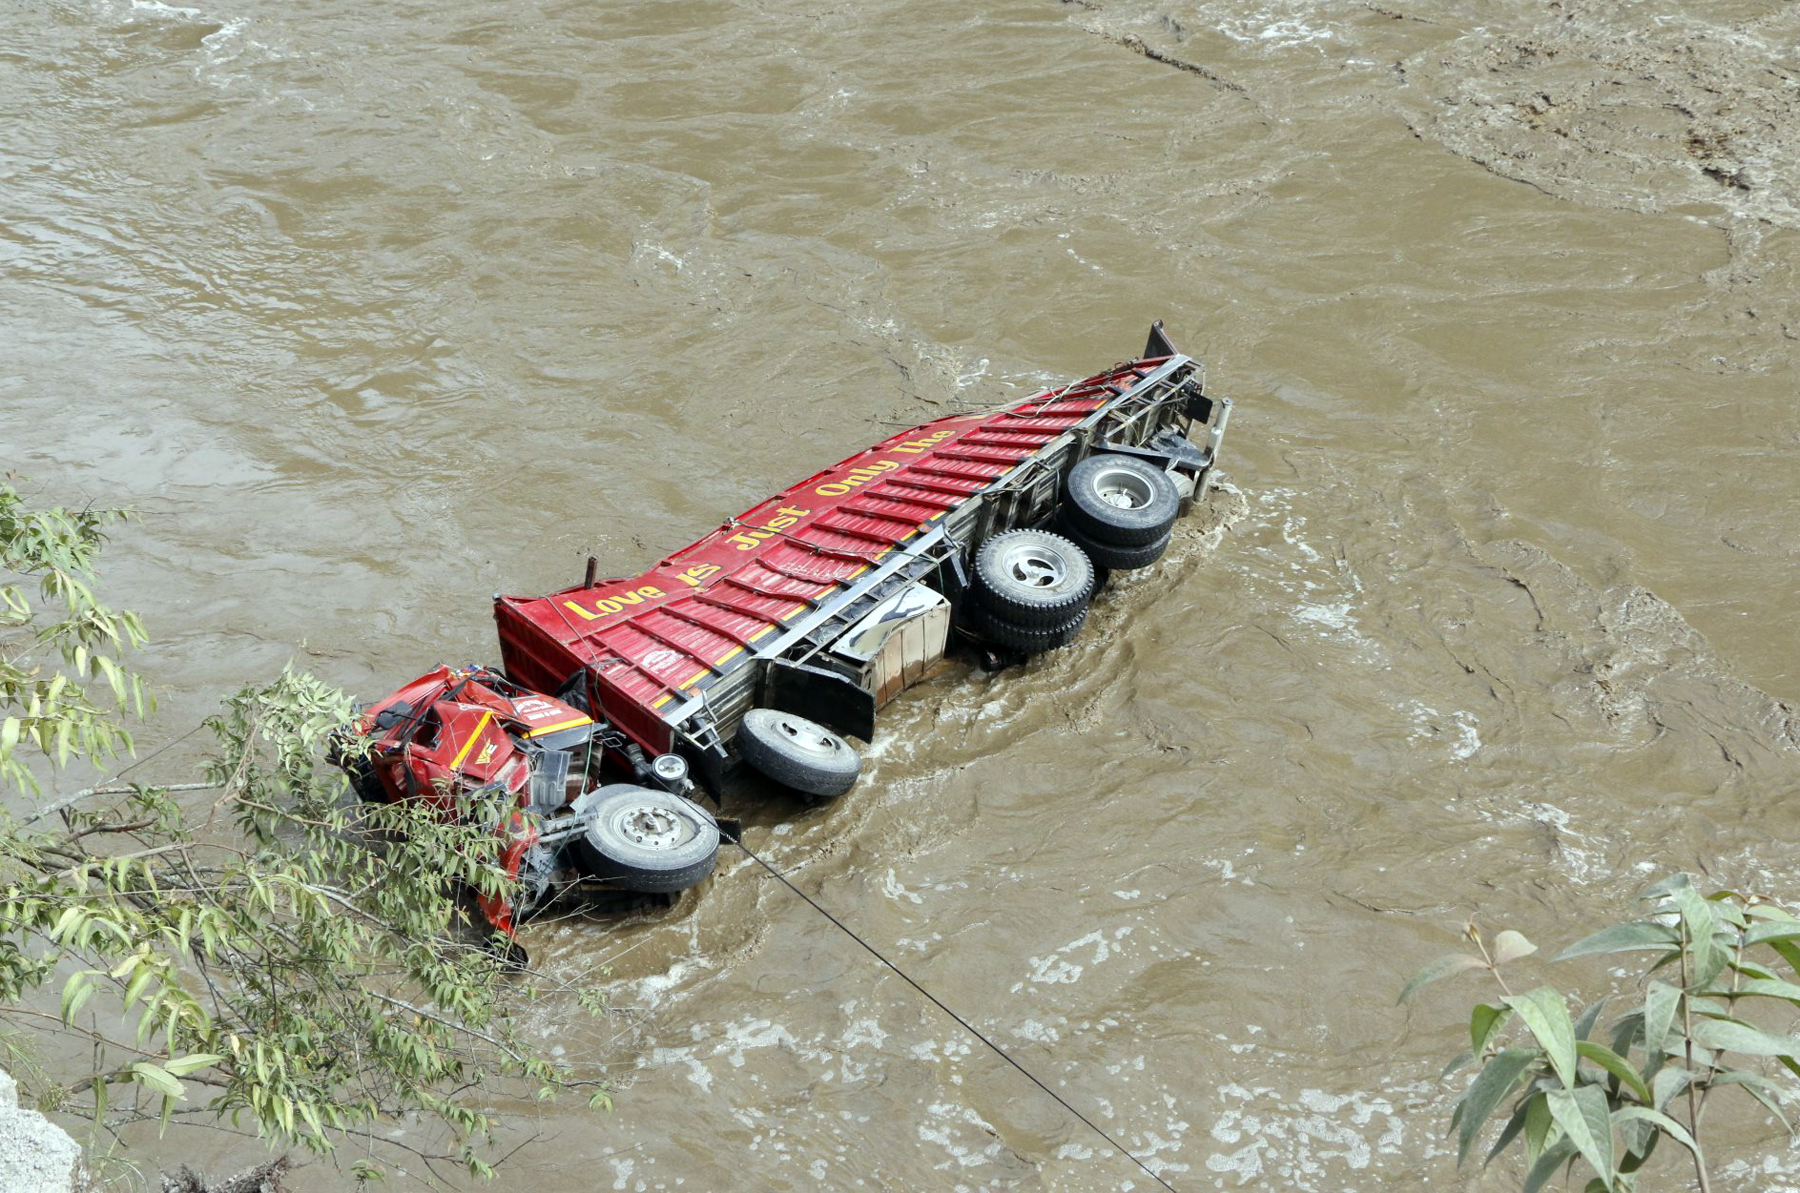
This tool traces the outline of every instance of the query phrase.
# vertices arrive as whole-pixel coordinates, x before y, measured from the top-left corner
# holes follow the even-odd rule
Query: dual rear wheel
[[[1144,459],[1104,452],[1087,458],[1071,469],[1055,531],[1026,529],[1003,532],[988,539],[976,556],[972,588],[963,604],[962,623],[980,639],[1004,649],[1031,655],[1066,645],[1075,638],[1083,625],[1099,573],[1146,567],[1158,560],[1167,549],[1180,505],[1180,492],[1168,474]]]

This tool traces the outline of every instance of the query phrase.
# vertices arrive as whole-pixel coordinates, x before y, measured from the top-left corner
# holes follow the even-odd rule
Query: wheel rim
[[[611,826],[618,835],[635,845],[648,850],[669,851],[677,848],[698,835],[695,826],[670,809],[649,803],[625,805],[613,814]]]
[[[1068,563],[1061,555],[1040,544],[1025,542],[1004,545],[997,562],[1001,573],[1023,586],[1040,589],[1049,589],[1062,586],[1069,577]]]
[[[1144,508],[1153,502],[1155,494],[1150,482],[1142,475],[1123,467],[1109,467],[1098,471],[1092,478],[1090,483],[1093,494],[1106,504],[1123,509],[1132,510]]]
[[[829,758],[836,754],[839,744],[838,738],[812,723],[781,716],[774,719],[774,725],[781,738],[797,750],[815,758]]]

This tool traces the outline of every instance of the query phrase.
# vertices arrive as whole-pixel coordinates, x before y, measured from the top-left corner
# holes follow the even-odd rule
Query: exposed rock
[[[70,1193],[76,1164],[82,1149],[69,1135],[37,1111],[18,1107],[17,1085],[4,1070],[0,1070],[0,1174],[4,1174],[7,1193]]]

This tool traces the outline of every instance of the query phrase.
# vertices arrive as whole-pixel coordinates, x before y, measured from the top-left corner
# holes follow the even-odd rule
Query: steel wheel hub
[[[1138,509],[1149,505],[1153,499],[1153,492],[1144,478],[1129,470],[1115,468],[1102,471],[1092,481],[1094,493],[1105,503],[1124,509]]]
[[[682,820],[667,809],[649,806],[639,806],[628,811],[617,825],[621,833],[636,844],[653,849],[669,849],[680,843],[687,836]]]
[[[834,739],[813,728],[796,723],[786,718],[782,718],[776,722],[778,729],[788,740],[801,749],[814,754],[824,756],[833,753],[836,747]]]
[[[1009,548],[1003,555],[1000,564],[1006,574],[1021,584],[1036,588],[1052,588],[1061,585],[1069,575],[1066,563],[1059,555],[1035,545],[1020,544]]]

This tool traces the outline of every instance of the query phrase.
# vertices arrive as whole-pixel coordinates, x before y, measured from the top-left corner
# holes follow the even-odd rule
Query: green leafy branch
[[[480,795],[374,806],[348,800],[344,774],[324,762],[325,744],[351,716],[345,694],[291,668],[271,683],[238,691],[207,724],[217,743],[201,784],[96,786],[14,818],[0,806],[0,1027],[8,1055],[42,1031],[83,1041],[92,1063],[50,1074],[34,1067],[39,1105],[92,1118],[98,1131],[140,1119],[195,1115],[246,1126],[273,1144],[329,1153],[349,1142],[365,1153],[351,1164],[362,1175],[379,1171],[374,1149],[391,1147],[490,1176],[495,1081],[544,1098],[575,1091],[597,1109],[610,1105],[600,1074],[551,1057],[520,1019],[543,993],[541,973],[517,983],[495,965],[490,942],[467,922],[463,892],[497,893],[508,887],[495,836],[504,810]],[[136,616],[106,607],[95,594],[97,556],[117,511],[28,510],[10,485],[0,485],[0,794],[40,795],[30,761],[102,763],[134,748],[120,719],[149,705],[143,684],[117,660],[145,640]],[[449,1128],[451,1149],[423,1153],[382,1125],[419,1115]],[[605,1001],[597,989],[566,990],[579,1010],[599,1015]],[[569,1017],[560,1039],[576,1045],[581,1025]]]
[[[133,738],[112,713],[143,715],[151,701],[140,678],[122,665],[119,658],[147,641],[136,614],[104,605],[95,594],[95,568],[108,525],[130,516],[127,511],[107,509],[30,509],[11,484],[0,483],[0,786],[15,786],[36,794],[39,782],[18,751],[25,745],[62,767],[72,759],[108,759],[132,752]],[[93,694],[98,681],[111,696],[111,707]],[[37,603],[27,594],[35,581]]]
[[[1426,984],[1461,973],[1481,970],[1497,982],[1502,998],[1475,1006],[1470,1017],[1470,1048],[1448,1064],[1446,1077],[1474,1061],[1481,1065],[1451,1117],[1461,1165],[1494,1113],[1510,1099],[1510,1111],[1486,1157],[1487,1163],[1517,1143],[1525,1152],[1524,1193],[1535,1193],[1563,1166],[1583,1162],[1593,1173],[1585,1193],[1632,1193],[1639,1171],[1665,1136],[1686,1150],[1700,1193],[1711,1188],[1700,1136],[1711,1095],[1726,1088],[1738,1089],[1792,1130],[1782,1107],[1797,1095],[1794,1084],[1767,1070],[1771,1064],[1800,1077],[1800,1038],[1767,1029],[1747,1017],[1753,1007],[1774,1003],[1800,1009],[1800,919],[1770,900],[1729,890],[1700,896],[1687,874],[1677,874],[1643,891],[1649,917],[1603,929],[1570,945],[1552,960],[1621,953],[1655,953],[1640,1002],[1612,1022],[1606,1044],[1593,1037],[1607,999],[1597,1000],[1572,1019],[1565,994],[1548,983],[1515,995],[1502,969],[1537,950],[1517,931],[1501,931],[1489,946],[1472,923],[1464,931],[1477,952],[1444,956],[1418,972],[1400,993],[1404,1003]],[[1648,976],[1672,967],[1671,982]]]

